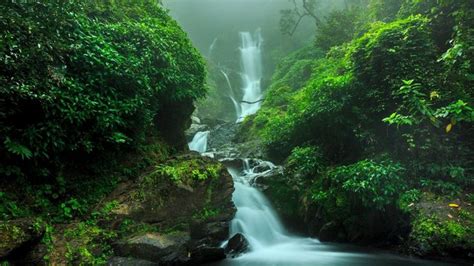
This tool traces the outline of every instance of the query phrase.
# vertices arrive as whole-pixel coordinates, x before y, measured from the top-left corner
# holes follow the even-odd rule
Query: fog
[[[280,10],[289,8],[293,5],[288,0],[165,0],[163,5],[170,10],[170,14],[179,22],[199,50],[206,56],[212,42],[217,38],[229,38],[233,33],[236,37],[239,31],[253,31],[258,28],[261,28],[264,36],[271,36],[279,38],[286,38],[280,34],[279,26]],[[292,39],[301,39],[303,34],[305,40],[310,40],[312,33],[311,29],[313,25],[312,19],[304,19],[298,31]]]
[[[208,97],[208,101],[199,103],[198,108],[201,116],[217,117],[224,120],[231,121],[239,117],[240,110],[247,115],[259,108],[251,108],[252,112],[246,112],[246,105],[239,108],[237,103],[243,100],[250,102],[258,101],[271,82],[271,78],[278,63],[290,53],[310,44],[314,41],[315,29],[315,20],[307,15],[298,26],[296,31],[290,36],[282,33],[280,27],[281,11],[287,9],[293,9],[296,2],[301,9],[301,1],[283,0],[164,0],[163,5],[174,19],[179,23],[194,44],[206,59],[208,66],[208,84],[211,88]],[[243,40],[239,32],[248,32],[254,39],[258,30],[258,58],[244,59],[242,52]],[[341,7],[344,0],[319,0],[317,4],[316,14],[323,20],[325,15],[329,13],[333,8]],[[252,86],[246,78],[245,64],[248,60],[255,61],[255,67],[259,69],[259,79],[254,81]]]

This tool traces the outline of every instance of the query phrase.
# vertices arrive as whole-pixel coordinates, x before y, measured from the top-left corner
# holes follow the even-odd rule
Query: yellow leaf
[[[440,98],[440,96],[438,92],[436,91],[432,91],[430,94],[430,100],[432,100]]]
[[[447,125],[446,128],[446,133],[448,133],[452,130],[452,126],[453,126],[451,123]]]
[[[450,206],[448,207],[455,208],[459,208],[459,205],[454,203],[452,203],[448,205]]]

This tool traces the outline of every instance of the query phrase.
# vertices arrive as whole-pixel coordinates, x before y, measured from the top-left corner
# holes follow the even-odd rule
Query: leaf
[[[13,141],[8,137],[7,137],[4,142],[4,144],[7,150],[11,153],[21,156],[22,159],[27,159],[31,158],[33,154],[32,153],[28,148],[18,143]]]
[[[450,203],[448,206],[452,208],[459,208],[459,205],[454,203]]]
[[[436,91],[432,91],[430,94],[430,100],[432,101],[436,99],[439,99],[440,97],[439,93]]]
[[[451,123],[447,125],[446,128],[446,133],[449,133],[452,129],[453,125]]]

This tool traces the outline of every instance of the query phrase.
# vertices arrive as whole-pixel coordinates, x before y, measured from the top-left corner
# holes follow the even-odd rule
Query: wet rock
[[[117,255],[125,257],[130,257],[145,260],[166,264],[169,263],[183,263],[189,261],[187,254],[186,245],[190,239],[188,232],[173,232],[175,233],[168,234],[148,233],[129,238],[130,239],[123,240],[114,244],[114,249]]]
[[[10,256],[14,256],[28,252],[32,247],[38,243],[44,232],[44,227],[35,227],[34,219],[30,218],[25,218],[21,219],[4,221],[0,221],[0,259]]]
[[[192,250],[190,253],[191,255],[191,263],[194,264],[200,264],[213,262],[222,260],[226,258],[226,256],[223,248],[204,245],[200,245]]]
[[[112,266],[156,266],[160,264],[152,262],[151,261],[143,260],[127,257],[112,257],[112,258],[108,260],[107,265]]]
[[[193,137],[195,136],[197,132],[208,131],[209,129],[209,127],[207,125],[203,124],[193,124],[195,123],[191,124],[190,128],[185,131],[187,141],[189,142],[192,141]]]
[[[219,150],[223,147],[229,144],[229,143],[234,137],[238,129],[239,125],[233,122],[229,122],[229,123],[222,124],[212,127],[209,137],[208,142],[208,146],[210,150],[214,149]]]
[[[192,115],[194,116],[191,116],[191,119],[192,123],[197,124],[201,124],[201,120],[196,116]]]
[[[221,241],[226,239],[228,235],[229,229],[229,222],[223,222],[219,221],[215,222],[207,222],[193,221],[190,226],[191,238],[194,239],[206,239],[208,244],[212,244],[213,245],[218,246]]]
[[[332,221],[323,225],[319,232],[319,240],[322,242],[333,242],[340,241],[341,239],[341,226],[336,223],[337,222]]]
[[[242,169],[243,167],[243,161],[242,159],[230,158],[227,157],[227,158],[220,159],[219,161],[225,165],[226,167],[231,168],[238,169]]]
[[[229,240],[225,248],[225,253],[232,257],[235,257],[247,251],[249,246],[249,244],[247,240],[243,234],[238,233],[229,239]]]

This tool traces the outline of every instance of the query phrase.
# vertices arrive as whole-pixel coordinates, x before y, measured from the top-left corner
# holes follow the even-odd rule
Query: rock
[[[319,240],[322,242],[333,242],[339,240],[340,236],[339,237],[341,228],[336,222],[332,221],[323,225],[319,233]]]
[[[248,250],[249,244],[247,240],[244,235],[238,233],[229,239],[229,240],[225,248],[225,253],[231,256],[231,257],[235,257],[247,251]]]
[[[157,266],[160,264],[149,261],[137,259],[126,257],[113,257],[108,260],[107,265],[112,266]]]
[[[190,239],[188,232],[176,232],[169,234],[147,233],[126,239],[114,244],[114,249],[117,255],[124,257],[130,257],[145,260],[166,264],[167,263],[183,263],[189,261],[189,257],[187,255],[186,245]]]
[[[37,244],[41,238],[44,233],[44,227],[35,228],[34,223],[34,219],[30,218],[23,218],[21,219],[4,221],[0,221],[0,260],[5,257],[15,255],[14,253],[25,253],[29,251],[31,247]]]
[[[212,244],[218,246],[221,241],[226,239],[228,235],[229,229],[229,222],[202,222],[196,221],[191,223],[190,230],[192,239],[207,239],[209,244]]]
[[[192,141],[193,138],[197,132],[208,131],[209,129],[210,128],[206,125],[202,124],[193,124],[195,123],[191,124],[190,128],[185,131],[186,138],[188,142]]]
[[[191,264],[200,264],[213,262],[222,260],[226,258],[226,256],[223,248],[217,247],[211,247],[206,245],[202,245],[197,247],[192,251],[191,252]]]
[[[191,116],[192,123],[197,124],[201,124],[201,123],[200,119],[196,116]]]
[[[222,163],[227,167],[230,168],[238,169],[242,169],[243,167],[243,161],[242,159],[230,158],[225,158],[218,160]]]
[[[183,151],[188,150],[187,142],[185,134],[185,130],[190,127],[191,123],[190,117],[193,112],[195,108],[193,104],[192,99],[185,99],[181,101],[166,102],[162,105],[159,112],[157,113],[156,118],[159,123],[157,123],[157,128],[159,131],[162,138],[169,144],[173,146],[176,150]]]
[[[232,200],[232,194],[234,190],[232,178],[223,165],[217,161],[192,152],[172,158],[164,164],[169,169],[173,169],[171,173],[176,172],[180,175],[174,176],[161,171],[152,171],[137,180],[122,184],[101,203],[116,202],[117,206],[111,212],[105,226],[115,230],[119,228],[124,220],[130,221],[146,229],[138,234],[129,235],[116,242],[114,246],[117,255],[164,263],[187,263],[191,260],[192,250],[196,253],[195,258],[204,261],[209,260],[204,256],[210,256],[210,261],[220,257],[218,248],[222,242],[226,240],[229,233],[229,223],[233,219],[236,210]],[[160,234],[171,231],[176,232],[172,234]],[[196,249],[201,245],[206,248]],[[101,209],[100,205],[95,209]]]

